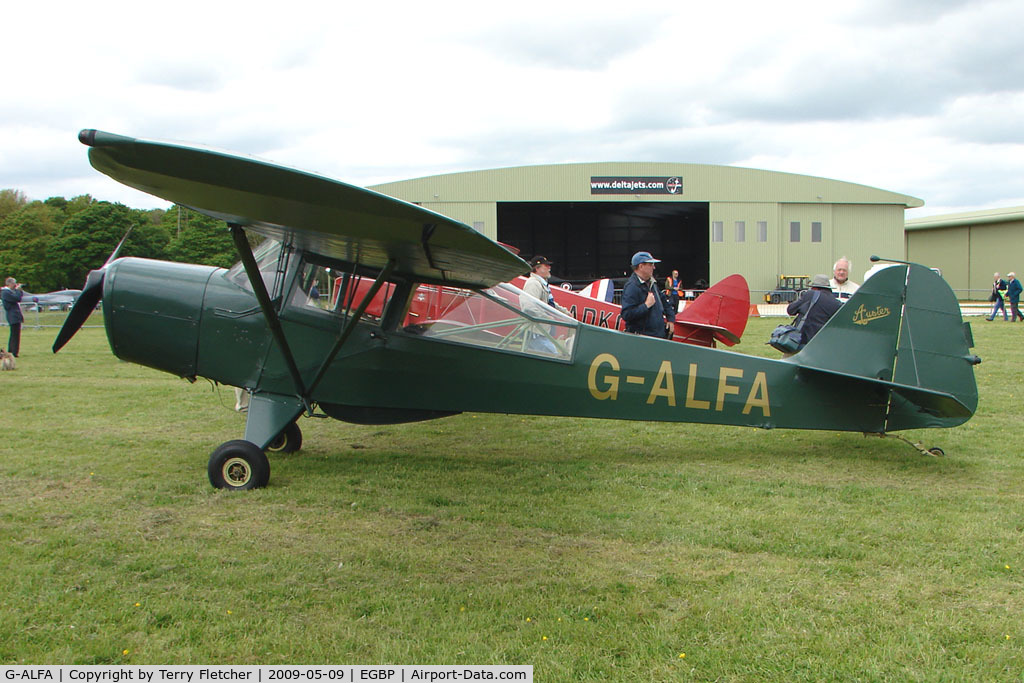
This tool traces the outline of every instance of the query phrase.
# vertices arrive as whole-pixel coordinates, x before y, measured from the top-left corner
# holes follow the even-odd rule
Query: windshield
[[[266,288],[272,298],[276,295],[280,286],[286,264],[286,259],[279,241],[272,239],[267,239],[254,249],[253,254]],[[247,274],[242,263],[238,261],[226,274],[227,279],[248,291],[252,291],[252,287]]]
[[[406,321],[405,330],[427,337],[457,343],[523,353],[564,360],[572,360],[578,326],[577,321],[511,285],[503,283],[482,292],[444,287],[421,286],[414,295]]]

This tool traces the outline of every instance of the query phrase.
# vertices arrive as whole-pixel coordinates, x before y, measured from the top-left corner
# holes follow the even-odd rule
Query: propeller
[[[129,228],[107,260],[101,268],[89,272],[84,286],[67,317],[52,347],[53,353],[57,353],[79,330],[102,298],[104,280],[107,267],[114,261],[133,228]]]

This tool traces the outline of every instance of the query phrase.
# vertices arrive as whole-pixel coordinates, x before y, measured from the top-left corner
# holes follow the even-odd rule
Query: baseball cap
[[[631,264],[634,269],[639,265],[643,263],[660,263],[660,260],[653,258],[650,252],[645,251],[641,251],[634,254],[631,260]]]

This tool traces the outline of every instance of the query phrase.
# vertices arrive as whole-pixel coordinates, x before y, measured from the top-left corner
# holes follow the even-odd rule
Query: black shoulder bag
[[[796,353],[801,347],[802,341],[802,328],[809,313],[819,298],[820,292],[816,290],[813,293],[811,302],[807,309],[792,322],[796,324],[786,324],[777,326],[772,332],[768,343],[774,348],[784,353]]]

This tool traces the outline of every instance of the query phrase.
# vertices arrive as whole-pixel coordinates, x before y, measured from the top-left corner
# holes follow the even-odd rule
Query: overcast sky
[[[6,76],[0,104],[0,187],[22,190],[30,199],[84,194],[138,208],[167,207],[167,203],[120,185],[90,168],[76,132],[88,127],[131,136],[197,143],[255,156],[359,185],[465,170],[566,162],[657,161],[730,165],[823,176],[921,197],[926,207],[908,211],[908,217],[1024,204],[1024,0],[852,0],[848,2],[567,2],[321,1],[124,3],[101,0],[81,4],[18,2],[4,9],[0,53]]]

